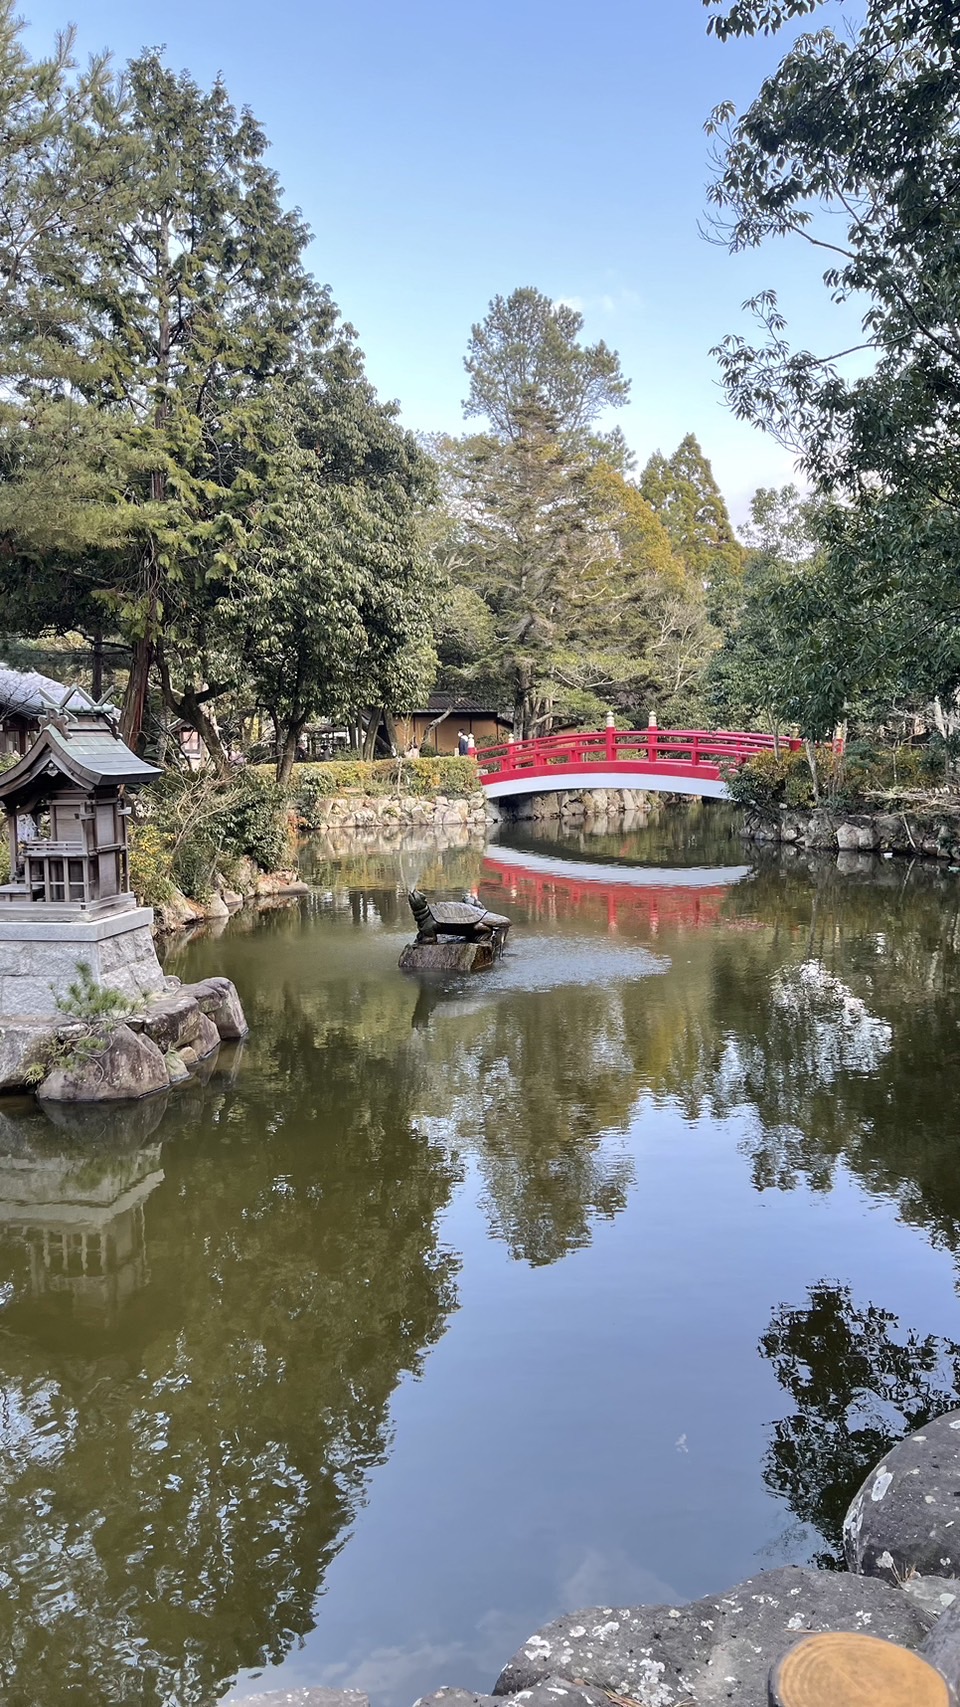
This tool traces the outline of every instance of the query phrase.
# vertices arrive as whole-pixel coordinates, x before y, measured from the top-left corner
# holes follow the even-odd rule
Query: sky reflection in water
[[[928,868],[747,858],[723,810],[665,812],[633,837],[505,838],[491,850],[313,846],[304,858],[315,891],[303,905],[234,919],[223,934],[176,948],[170,967],[188,978],[216,968],[237,980],[254,1030],[246,1047],[223,1055],[211,1083],[126,1115],[98,1116],[94,1135],[54,1126],[28,1102],[0,1103],[0,1580],[0,1694],[25,1707],[48,1700],[195,1704],[308,1682],[353,1683],[395,1707],[446,1681],[486,1688],[519,1640],[565,1607],[682,1598],[722,1588],[762,1566],[831,1553],[848,1496],[890,1438],[956,1400],[960,1354],[955,1255],[960,1237],[960,1174],[955,1167],[960,901],[955,879]],[[483,979],[424,985],[395,970],[410,924],[403,885],[458,893],[473,884],[516,921],[507,958]]]

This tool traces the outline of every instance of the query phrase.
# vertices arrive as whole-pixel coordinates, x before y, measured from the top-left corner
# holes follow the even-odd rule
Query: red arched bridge
[[[499,799],[542,792],[590,789],[631,789],[727,798],[726,776],[757,754],[775,749],[774,736],[760,733],[665,730],[652,725],[643,731],[622,731],[612,727],[596,732],[568,732],[531,740],[510,742],[485,749],[479,755],[482,782],[488,798]],[[794,751],[803,747],[800,739],[780,739],[780,746]]]

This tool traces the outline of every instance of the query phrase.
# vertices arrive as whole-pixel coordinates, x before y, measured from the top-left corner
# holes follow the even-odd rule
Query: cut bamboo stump
[[[956,1707],[956,1696],[942,1672],[923,1655],[877,1637],[851,1632],[831,1632],[811,1635],[797,1642],[771,1670],[768,1686],[769,1707]]]

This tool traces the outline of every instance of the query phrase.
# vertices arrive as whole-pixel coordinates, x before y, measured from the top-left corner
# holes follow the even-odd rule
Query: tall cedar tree
[[[588,476],[603,448],[622,460],[621,436],[594,433],[600,412],[624,403],[630,387],[620,372],[619,357],[604,344],[582,345],[583,316],[529,286],[493,299],[484,322],[473,326],[465,366],[471,382],[465,414],[487,418],[490,434],[465,441],[453,460],[459,464],[458,523],[444,543],[448,556],[464,565],[457,579],[482,598],[493,620],[494,645],[477,661],[475,675],[498,688],[512,706],[515,732],[526,737],[548,728],[560,699],[574,712],[573,700],[593,673],[582,642],[583,612],[603,596],[599,576],[607,554],[599,495]],[[441,601],[440,624],[449,626],[453,608]],[[471,625],[477,634],[485,632],[482,618]]]
[[[657,452],[649,460],[640,478],[640,491],[660,519],[689,578],[706,593],[711,617],[719,620],[737,587],[743,568],[743,551],[736,539],[727,508],[708,461],[694,435],[687,434],[669,460]]]
[[[133,650],[122,728],[136,742],[142,729],[151,666],[160,657],[168,702],[215,740],[201,708],[222,686],[210,680],[208,614],[237,569],[272,477],[271,430],[278,386],[305,370],[335,339],[336,309],[300,264],[308,233],[298,215],[282,208],[276,176],[264,166],[265,137],[249,112],[238,116],[219,82],[207,93],[149,52],[90,99],[78,123],[64,121],[61,142],[77,184],[99,186],[95,203],[79,196],[71,206],[68,228],[44,253],[44,267],[33,292],[34,313],[6,358],[21,399],[17,419],[7,416],[5,455],[21,476],[5,491],[1,521],[15,544],[53,547],[66,568],[72,555]],[[60,454],[69,495],[59,537],[44,537],[43,497]]]
[[[557,689],[555,669],[568,644],[570,626],[585,601],[602,596],[601,574],[605,541],[597,529],[598,503],[591,487],[589,458],[572,448],[558,431],[556,416],[548,407],[532,401],[517,407],[513,436],[465,440],[463,477],[470,582],[492,612],[500,670],[512,704],[515,735],[524,739],[541,732],[552,715]]]

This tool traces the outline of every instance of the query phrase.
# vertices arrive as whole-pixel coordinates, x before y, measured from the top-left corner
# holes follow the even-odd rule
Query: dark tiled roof
[[[19,671],[5,664],[0,664],[0,712],[17,712],[27,716],[38,717],[50,709],[50,701],[60,703],[67,691],[66,685],[35,671]]]
[[[425,708],[418,708],[409,714],[420,716],[445,711],[467,715],[488,717],[503,722],[511,721],[494,708],[445,694],[431,695]]]
[[[92,788],[101,783],[136,786],[152,781],[161,774],[157,768],[140,759],[104,723],[97,727],[94,719],[80,717],[76,727],[68,723],[66,733],[53,724],[43,729],[28,753],[11,769],[0,775],[0,801],[16,798],[22,790],[32,785],[53,765],[66,777],[83,789]]]

